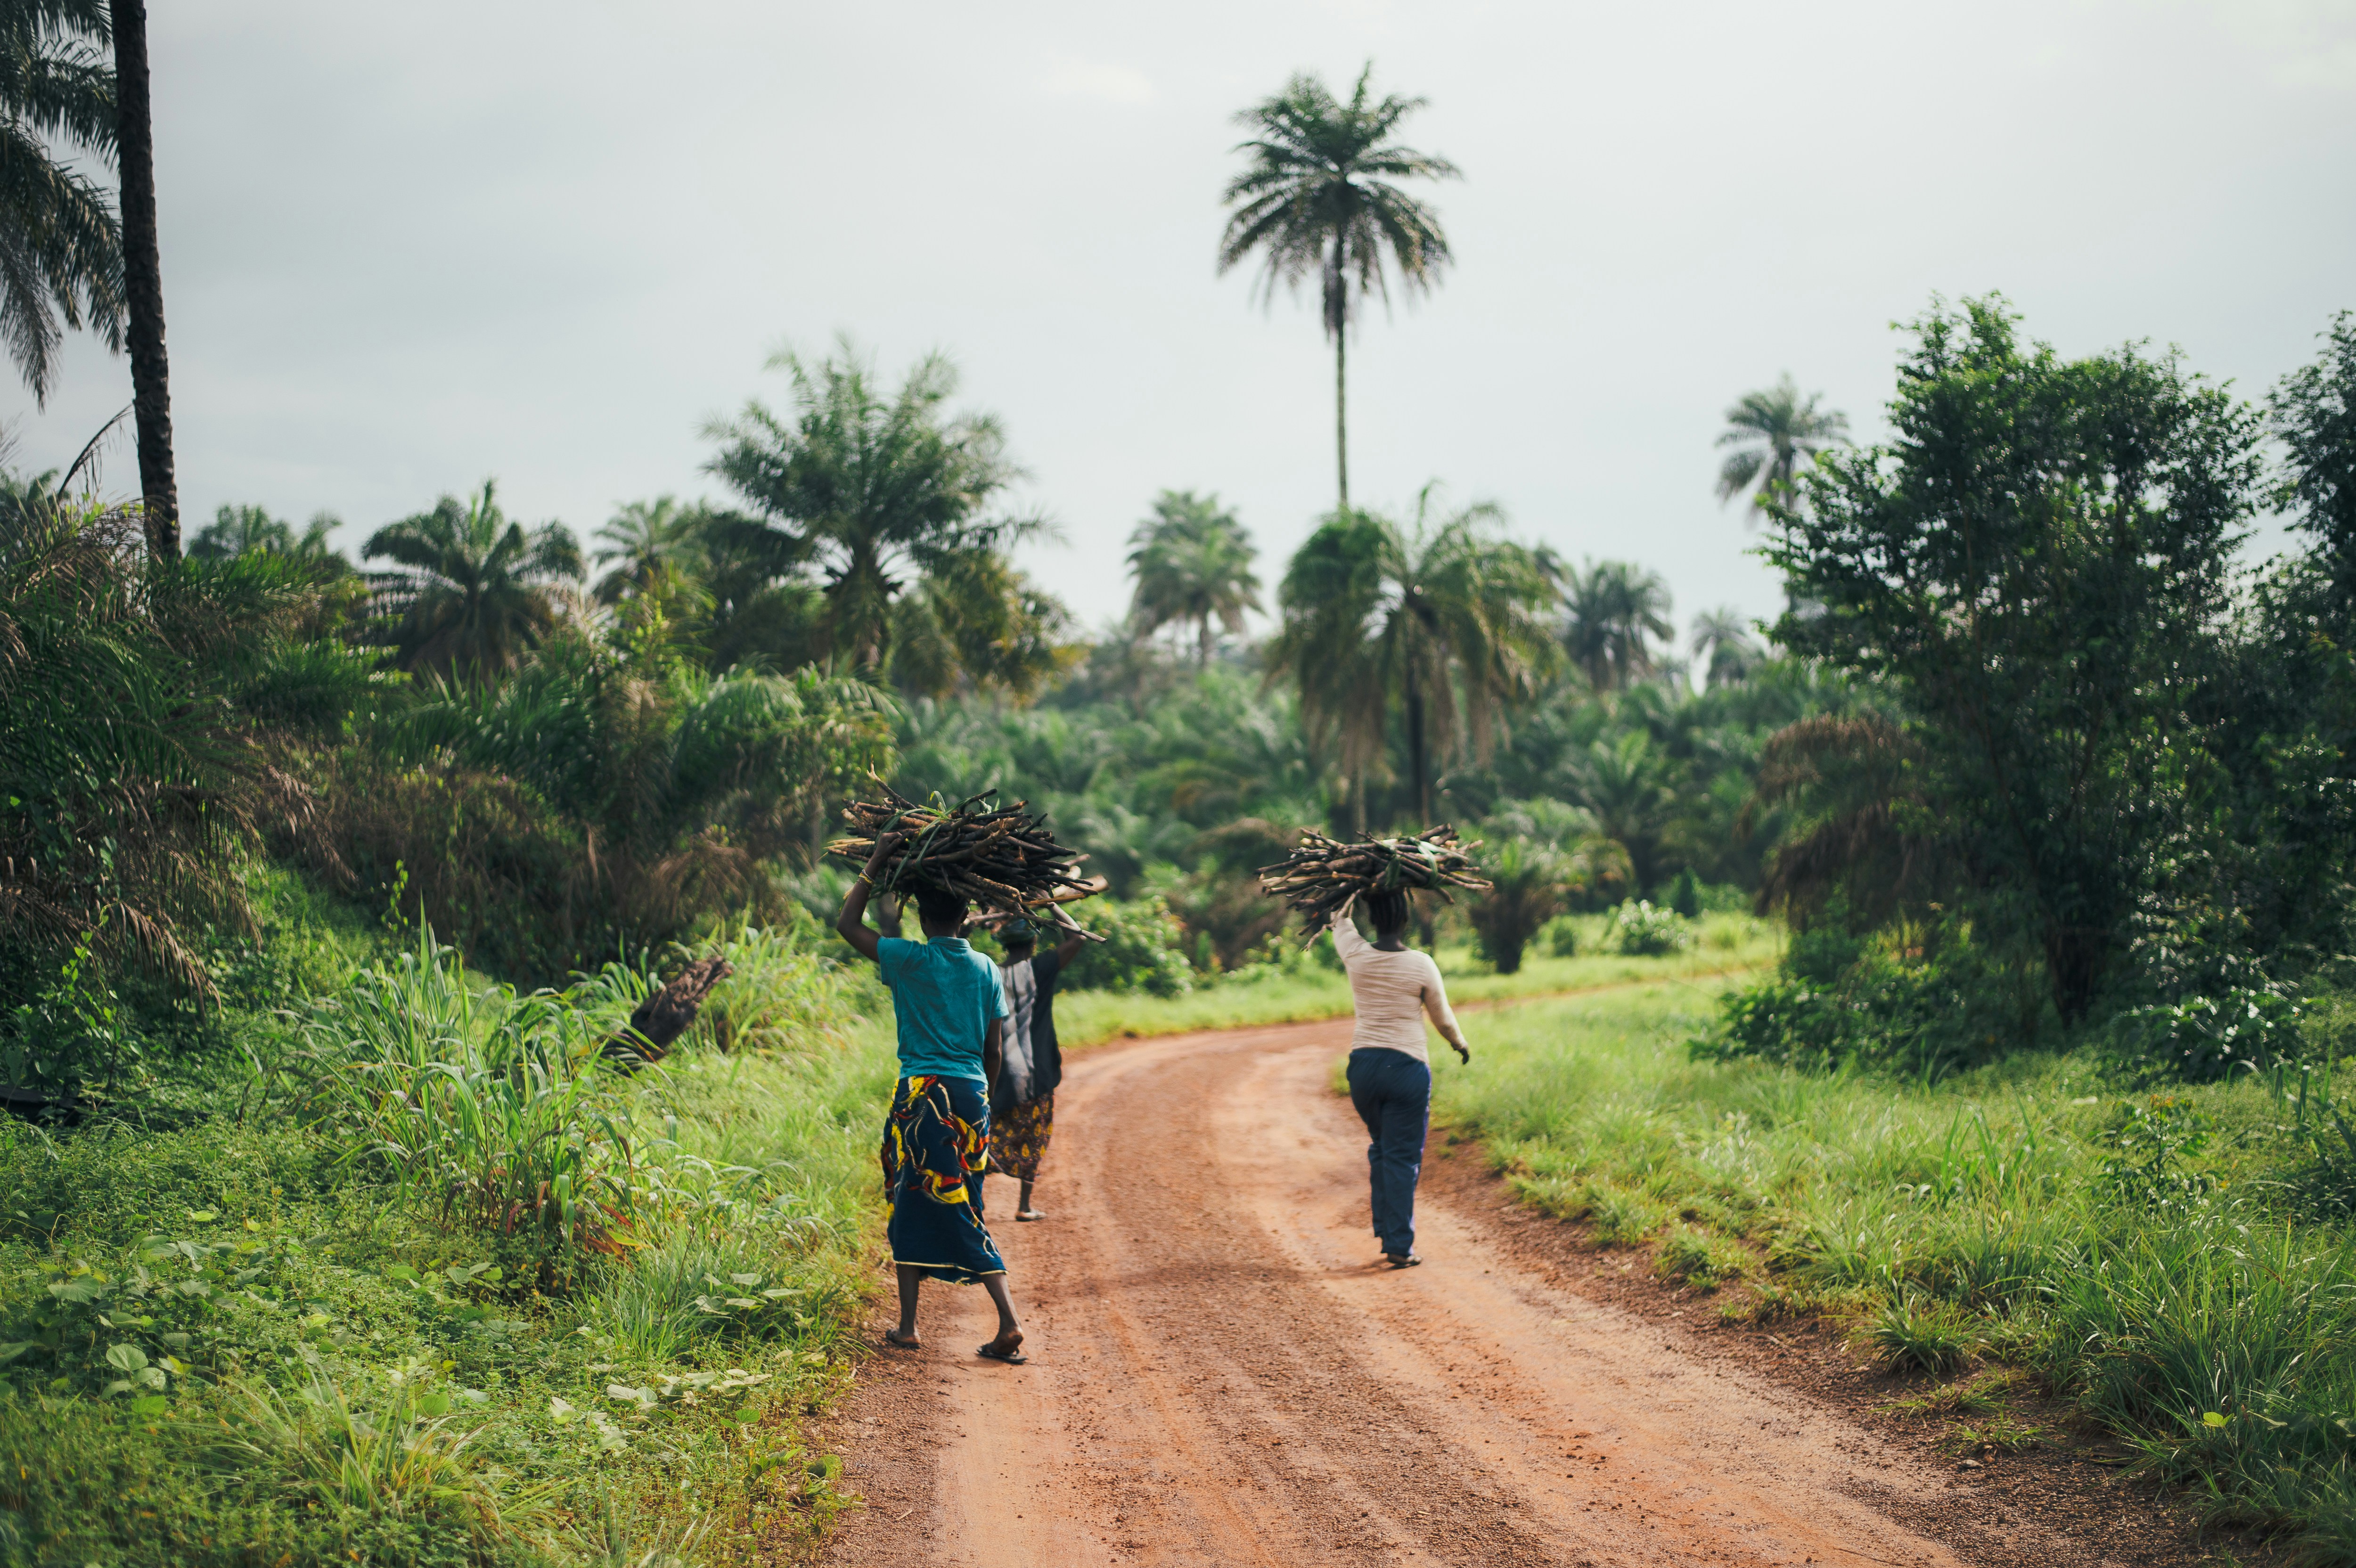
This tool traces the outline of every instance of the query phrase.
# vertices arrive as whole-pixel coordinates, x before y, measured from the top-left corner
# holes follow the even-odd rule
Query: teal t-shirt
[[[982,1069],[983,1042],[988,1022],[1008,1016],[998,966],[962,938],[937,938],[923,943],[886,937],[878,941],[881,976],[894,997],[901,1076],[961,1077],[987,1084]]]

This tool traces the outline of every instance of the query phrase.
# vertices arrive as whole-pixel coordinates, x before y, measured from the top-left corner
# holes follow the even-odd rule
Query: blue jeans
[[[1432,1077],[1429,1063],[1390,1049],[1353,1050],[1348,1059],[1347,1080],[1353,1103],[1367,1129],[1373,1227],[1386,1253],[1402,1255],[1412,1253],[1414,1201],[1428,1125]]]

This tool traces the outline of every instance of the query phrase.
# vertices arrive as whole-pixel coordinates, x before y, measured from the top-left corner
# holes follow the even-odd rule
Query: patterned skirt
[[[1006,1270],[983,1219],[982,1190],[989,1145],[990,1110],[981,1086],[972,1080],[916,1075],[899,1081],[884,1131],[880,1158],[889,1208],[887,1236],[895,1264],[911,1265],[953,1283],[970,1283]]]
[[[1055,1094],[1051,1092],[1038,1099],[994,1115],[991,1131],[991,1168],[1023,1181],[1034,1181],[1052,1135]]]

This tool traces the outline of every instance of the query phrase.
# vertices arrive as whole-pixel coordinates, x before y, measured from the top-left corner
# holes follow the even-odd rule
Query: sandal
[[[981,1345],[976,1352],[979,1357],[1013,1365],[1026,1364],[1028,1358],[1018,1349],[1001,1350],[995,1348],[995,1341]]]
[[[1420,1265],[1424,1261],[1419,1254],[1411,1253],[1386,1253],[1385,1256],[1392,1269],[1402,1269]]]

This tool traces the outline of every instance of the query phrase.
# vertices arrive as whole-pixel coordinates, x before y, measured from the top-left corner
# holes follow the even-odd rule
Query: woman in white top
[[[1354,1104],[1367,1128],[1373,1229],[1392,1268],[1412,1267],[1423,1260],[1414,1252],[1413,1203],[1427,1133],[1432,1078],[1423,1024],[1426,1016],[1468,1065],[1471,1053],[1448,1002],[1438,965],[1429,955],[1404,946],[1409,908],[1404,891],[1372,893],[1365,901],[1377,938],[1369,944],[1356,929],[1347,904],[1333,920],[1332,934],[1351,982],[1356,1019],[1346,1075]]]

